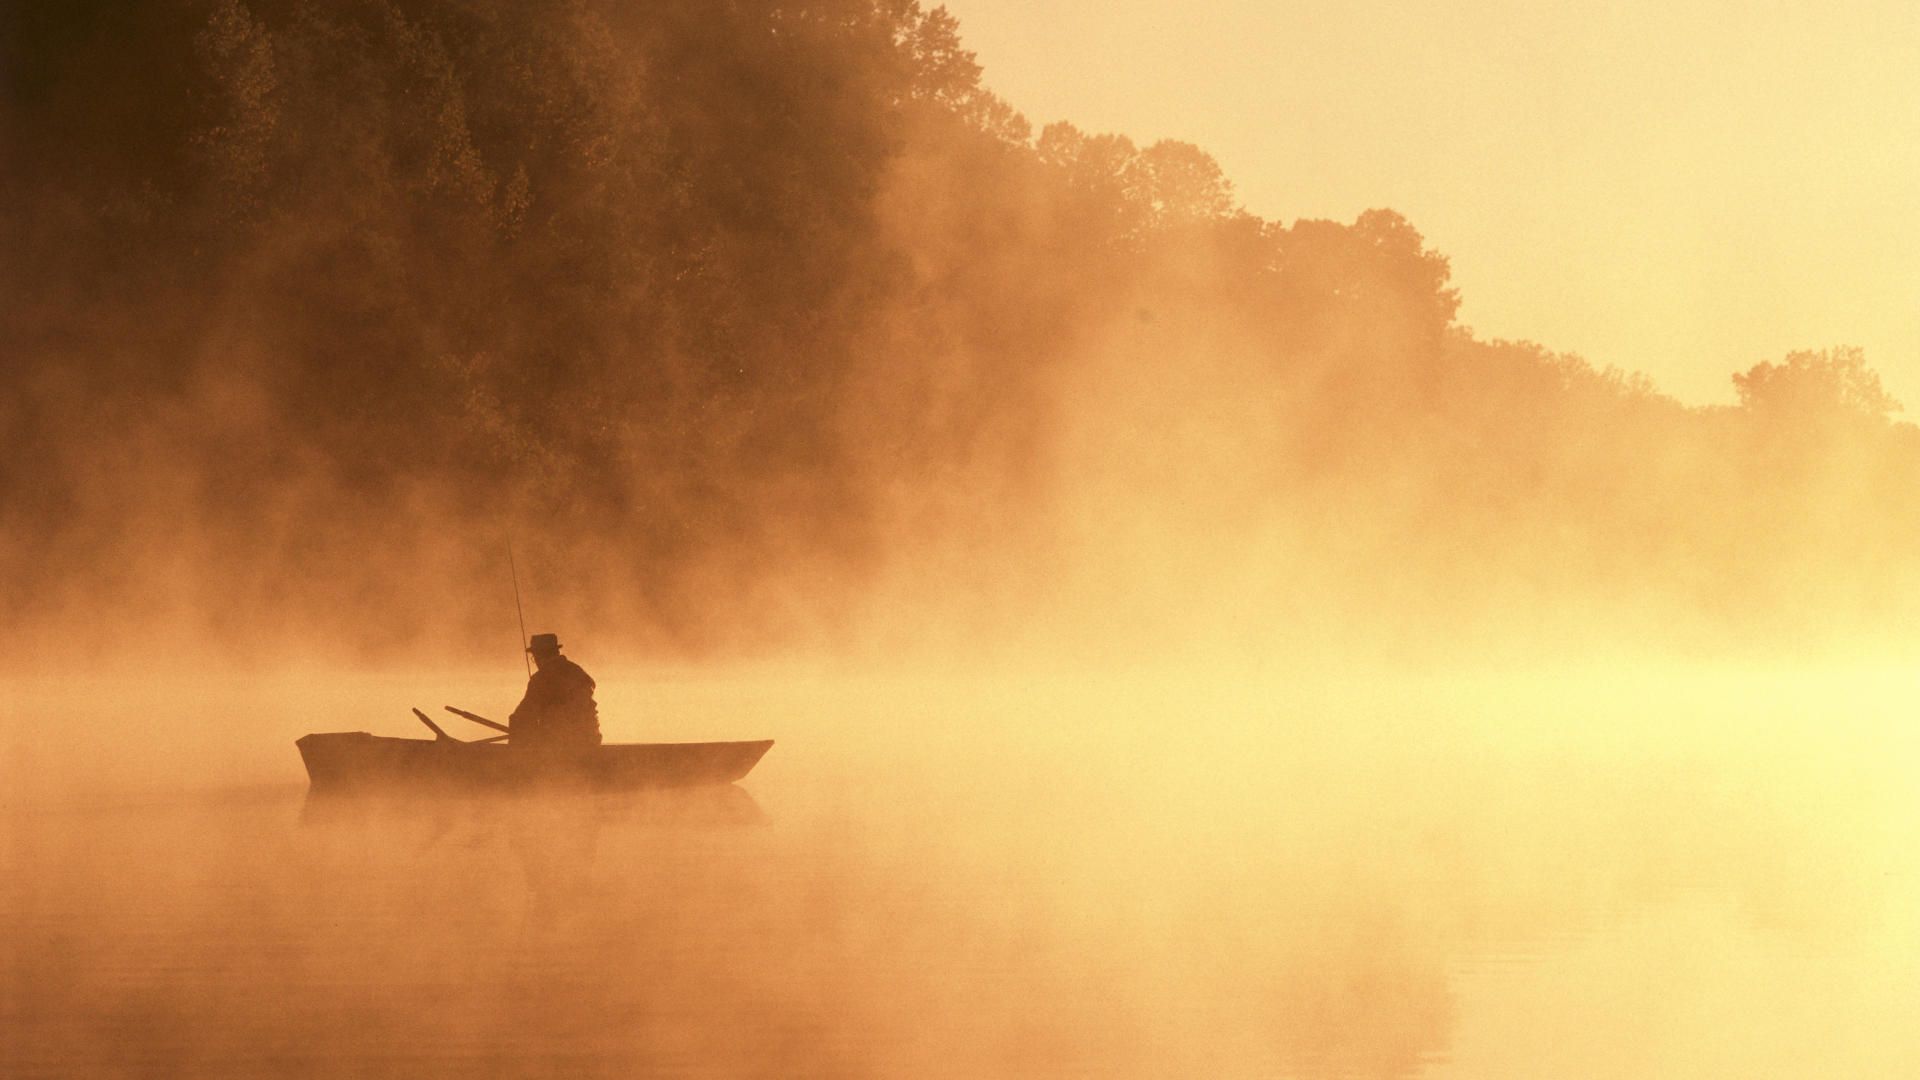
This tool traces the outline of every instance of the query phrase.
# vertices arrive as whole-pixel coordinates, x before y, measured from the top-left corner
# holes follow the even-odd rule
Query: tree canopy
[[[1142,610],[1262,600],[1276,621],[1294,619],[1307,588],[1339,610],[1483,610],[1576,594],[1626,606],[1669,602],[1750,622],[1811,598],[1847,611],[1906,572],[1920,520],[1893,500],[1920,468],[1914,437],[1857,348],[1795,353],[1733,376],[1737,409],[1683,408],[1644,380],[1526,343],[1482,341],[1461,325],[1447,262],[1401,214],[1374,208],[1349,221],[1266,221],[1243,211],[1218,163],[1196,145],[1030,125],[988,89],[951,13],[907,0],[844,0],[476,5],[452,0],[84,0],[18,7],[0,18],[0,338],[7,346],[0,424],[13,451],[0,465],[0,586],[25,626],[107,594],[155,619],[190,611],[217,637],[277,617],[290,634],[361,635],[371,612],[394,640],[463,633],[437,625],[488,580],[499,535],[518,532],[553,611],[667,650],[746,648],[847,631],[910,581],[945,581],[944,611],[1100,607],[1120,580]],[[1138,587],[1154,558],[1198,544],[1220,555],[1177,600]],[[1750,539],[1806,514],[1848,525],[1762,544]],[[1784,468],[1774,433],[1800,432]]]

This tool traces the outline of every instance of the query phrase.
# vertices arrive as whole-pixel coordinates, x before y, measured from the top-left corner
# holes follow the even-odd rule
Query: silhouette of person
[[[525,696],[509,717],[509,746],[563,752],[588,749],[601,744],[596,704],[593,697],[596,682],[578,665],[561,654],[557,634],[534,634],[527,649],[538,667],[530,679]]]

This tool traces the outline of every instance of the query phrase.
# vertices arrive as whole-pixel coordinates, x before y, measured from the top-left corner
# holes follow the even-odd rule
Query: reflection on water
[[[394,847],[424,862],[435,849],[493,850],[515,869],[524,888],[524,924],[542,928],[570,925],[593,906],[596,879],[629,868],[623,863],[604,871],[598,864],[602,834],[616,841],[647,834],[657,843],[677,833],[692,843],[712,842],[714,830],[764,825],[766,816],[749,793],[736,785],[607,794],[582,793],[402,796],[380,794],[307,792],[300,820],[311,841],[352,850]]]
[[[737,784],[610,793],[561,791],[553,794],[363,791],[306,791],[302,800],[301,824],[316,830],[362,828],[381,836],[423,833],[422,846],[433,845],[449,834],[465,833],[474,836],[505,833],[539,835],[541,822],[552,825],[554,830],[591,838],[604,826],[629,829],[713,828],[765,824],[768,818],[749,791]]]
[[[1110,701],[1086,717],[1011,725],[1001,738],[923,705],[835,696],[794,706],[837,721],[812,740],[781,730],[783,754],[739,788],[622,795],[414,799],[314,798],[297,783],[0,811],[0,1074],[131,1076],[1174,1076],[1413,1077],[1901,1075],[1916,1048],[1904,1019],[1920,1001],[1919,808],[1907,795],[1914,754],[1900,728],[1760,718],[1739,730],[1570,716],[1502,718],[1430,702],[1319,710],[1310,725],[1264,713],[1162,739],[1138,714],[1179,715],[1171,703]],[[1018,716],[1062,715],[1027,701]]]

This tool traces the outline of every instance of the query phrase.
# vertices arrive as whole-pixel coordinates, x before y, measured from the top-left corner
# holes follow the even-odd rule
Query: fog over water
[[[1012,680],[861,677],[812,671],[608,672],[609,739],[773,736],[780,742],[742,786],[705,793],[540,800],[335,800],[305,795],[291,737],[309,728],[407,733],[403,704],[445,694],[477,706],[514,687],[497,675],[236,679],[197,702],[143,701],[119,744],[89,761],[17,735],[6,749],[14,793],[72,775],[79,788],[6,810],[6,1071],[19,1074],[911,1075],[1635,1076],[1893,1074],[1915,1049],[1902,1020],[1920,993],[1912,768],[1905,672],[1672,671],[1641,679],[1575,668],[1536,677],[1234,681],[1215,675]],[[28,729],[76,738],[127,715],[83,693],[14,686]],[[217,738],[227,753],[178,752]]]
[[[1912,617],[1920,611],[1920,439],[1859,349],[1828,341],[1730,373],[1737,406],[1687,408],[1643,376],[1460,326],[1446,256],[1390,208],[1343,222],[1255,218],[1202,147],[1028,123],[985,85],[951,16],[900,2],[477,5],[447,0],[150,0],[19,6],[0,23],[0,563],[0,1075],[1622,1077],[1898,1075],[1917,993]],[[420,735],[409,707],[503,714],[521,694],[519,605],[593,674],[608,742],[777,740],[741,786],[670,796],[337,800],[308,795],[293,740],[312,731]]]

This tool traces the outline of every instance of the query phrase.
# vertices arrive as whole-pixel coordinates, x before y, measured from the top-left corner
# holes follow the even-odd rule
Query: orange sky
[[[948,4],[986,70],[985,81],[1039,125],[1059,119],[1148,142],[1165,136],[1196,142],[1218,157],[1248,209],[1268,218],[1327,217],[1346,220],[1375,205],[1402,210],[1452,262],[1465,322],[1483,336],[1525,338],[1649,375],[1686,402],[1732,401],[1729,373],[1800,348],[1856,343],[1920,422],[1920,5],[1908,0],[1765,4],[1704,0],[1539,3],[1528,0],[1310,0],[1189,5],[1163,0],[953,0]]]

